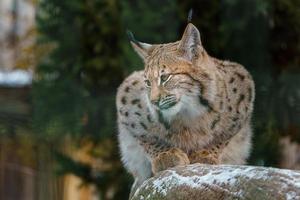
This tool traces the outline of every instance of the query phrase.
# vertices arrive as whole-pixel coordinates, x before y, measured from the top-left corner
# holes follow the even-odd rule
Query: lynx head
[[[209,58],[201,43],[200,34],[198,30],[193,24],[189,23],[186,28],[180,41],[164,44],[150,44],[139,42],[131,36],[131,44],[135,50],[143,60],[145,65],[144,76],[145,85],[148,90],[148,94],[149,106],[161,112],[164,116],[170,120],[175,116],[178,116],[179,113],[184,113],[185,117],[189,115],[197,115],[203,109],[199,109],[196,107],[200,106],[199,100],[202,90],[202,81],[207,82],[209,78],[205,70],[205,65],[207,65]]]

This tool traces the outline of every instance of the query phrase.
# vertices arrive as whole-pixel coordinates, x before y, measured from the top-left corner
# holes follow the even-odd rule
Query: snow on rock
[[[32,76],[33,78],[32,72],[24,70],[15,70],[11,71],[7,71],[7,72],[0,71],[0,86],[15,87],[20,87],[24,86],[29,85],[32,83]]]
[[[214,165],[192,164],[194,165],[181,166],[164,171],[144,182],[135,193],[132,199],[136,200],[145,199],[167,200],[168,199],[181,199],[185,200],[192,199],[206,200],[215,199],[251,199],[272,200],[277,199],[296,200],[300,200],[300,172],[296,171],[280,169],[249,166],[219,165]]]

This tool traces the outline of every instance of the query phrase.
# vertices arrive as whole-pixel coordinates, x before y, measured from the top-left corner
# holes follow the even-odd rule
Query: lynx
[[[250,152],[252,131],[250,124],[255,92],[254,83],[250,75],[244,67],[237,63],[220,60],[210,56],[202,45],[199,31],[192,23],[188,23],[181,40],[176,42],[164,44],[150,44],[139,42],[132,37],[131,44],[135,50],[144,62],[144,70],[132,73],[119,87],[117,94],[118,127],[119,131],[118,137],[122,160],[125,166],[135,179],[131,195],[142,182],[158,172],[175,166],[193,163],[220,164],[244,164]]]

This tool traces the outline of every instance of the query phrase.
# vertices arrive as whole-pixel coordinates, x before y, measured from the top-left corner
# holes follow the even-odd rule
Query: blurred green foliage
[[[255,132],[253,152],[250,162],[257,165],[276,166],[279,158],[278,143],[280,136],[287,134],[296,140],[300,141],[299,133],[300,127],[300,94],[299,90],[300,70],[300,3],[296,0],[270,0],[264,1],[254,0],[212,0],[160,1],[156,0],[148,1],[126,0],[122,1],[98,0],[74,0],[70,1],[52,0],[43,0],[38,4],[37,25],[39,33],[38,43],[53,43],[56,48],[37,66],[37,78],[33,85],[33,127],[39,137],[52,143],[60,144],[65,136],[70,136],[76,138],[89,138],[96,143],[106,138],[114,138],[117,132],[115,120],[115,97],[116,89],[126,75],[133,71],[142,69],[142,62],[131,48],[125,34],[126,29],[130,29],[136,36],[138,40],[148,43],[165,43],[178,40],[186,24],[186,17],[189,9],[194,8],[194,16],[192,22],[199,28],[204,46],[211,55],[223,59],[227,59],[239,62],[245,66],[252,74],[256,83],[256,99],[253,123]],[[91,177],[88,166],[77,163],[60,154],[57,157],[61,164],[60,173],[68,172],[76,174],[88,182],[94,182],[102,191],[106,188],[102,183],[120,172],[120,169],[113,169],[98,179]],[[125,190],[121,190],[116,194],[115,199],[123,195]],[[115,150],[113,154],[109,159],[116,160],[118,157]],[[119,176],[121,180],[128,181],[127,176]],[[117,145],[113,143],[116,150]]]
[[[65,134],[81,136],[82,134],[99,137],[105,134],[114,132],[114,99],[113,95],[117,86],[123,78],[123,70],[121,62],[121,41],[122,31],[120,23],[120,6],[118,2],[106,1],[101,0],[95,1],[70,1],[49,0],[40,2],[38,7],[37,18],[37,26],[41,36],[37,39],[40,44],[52,42],[56,46],[49,56],[40,63],[37,69],[38,78],[33,87],[34,105],[34,124],[38,131],[45,134],[49,137],[59,137]]]

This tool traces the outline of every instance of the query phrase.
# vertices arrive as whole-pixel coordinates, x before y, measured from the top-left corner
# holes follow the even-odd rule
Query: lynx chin
[[[147,179],[158,172],[174,166],[195,163],[220,164],[244,164],[248,158],[251,147],[251,139],[252,133],[250,124],[255,92],[254,83],[251,76],[243,66],[237,63],[220,60],[210,56],[202,45],[199,31],[192,23],[188,23],[181,40],[172,43],[160,44],[150,44],[139,42],[132,37],[131,43],[134,49],[144,62],[144,70],[132,73],[119,87],[116,100],[118,116],[118,125],[119,131],[118,138],[123,163],[127,170],[133,175],[135,180],[131,193]]]

